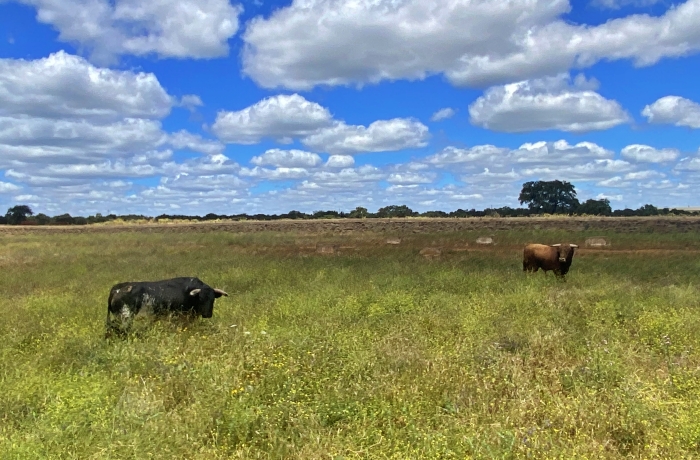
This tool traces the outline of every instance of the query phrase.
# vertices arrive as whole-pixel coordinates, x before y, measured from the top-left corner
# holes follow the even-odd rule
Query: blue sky
[[[524,181],[564,179],[575,184],[580,199],[609,197],[614,208],[642,206],[696,206],[700,179],[700,86],[696,85],[700,67],[700,0],[673,3],[650,0],[517,0],[506,3],[459,0],[305,0],[289,2],[206,0],[160,0],[148,3],[134,1],[0,0],[0,205],[29,204],[37,213],[85,215],[100,213],[187,214],[337,210],[405,204],[418,211],[514,205]]]

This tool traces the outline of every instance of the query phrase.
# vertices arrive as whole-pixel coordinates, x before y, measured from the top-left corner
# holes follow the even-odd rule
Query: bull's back
[[[541,268],[545,270],[552,270],[558,267],[557,266],[556,249],[550,246],[542,244],[533,244],[525,245],[523,263],[528,266]]]
[[[524,258],[531,259],[538,259],[547,258],[551,257],[553,247],[542,244],[527,244],[524,249]]]

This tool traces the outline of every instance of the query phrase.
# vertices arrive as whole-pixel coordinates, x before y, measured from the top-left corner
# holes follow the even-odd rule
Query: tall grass
[[[312,253],[310,236],[285,234],[150,234],[11,236],[0,239],[0,313],[0,458],[194,458],[694,458],[700,451],[700,298],[698,284],[700,257],[693,251],[638,252],[584,252],[577,254],[565,283],[543,273],[523,274],[520,245],[528,241],[579,241],[585,235],[501,232],[495,238],[501,245],[480,251],[444,252],[439,260],[425,261],[416,248],[433,244],[446,247],[474,239],[472,234],[409,236],[397,247],[379,246],[385,236],[344,237],[358,247],[329,257]],[[106,301],[110,286],[120,281],[161,279],[174,276],[196,276],[231,295],[216,301],[213,319],[190,322],[139,320],[128,339],[104,339]],[[685,235],[612,235],[607,235],[630,249],[652,246],[682,248],[699,244]]]

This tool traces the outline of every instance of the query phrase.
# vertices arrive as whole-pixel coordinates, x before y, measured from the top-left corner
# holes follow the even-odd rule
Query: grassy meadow
[[[496,246],[473,250],[476,233],[407,235],[399,246],[384,245],[385,235],[314,236],[286,233],[101,233],[0,235],[0,459],[202,459],[253,458],[346,459],[531,458],[535,459],[700,458],[700,238],[695,234],[610,234],[613,250],[579,251],[565,283],[550,275],[522,273],[522,245],[528,242],[573,242],[582,245],[587,233],[534,232],[495,232]],[[120,281],[155,280],[175,276],[196,276],[231,295],[216,301],[213,319],[138,321],[128,339],[103,337],[109,287]],[[314,244],[324,240],[341,246],[339,254],[316,254]],[[430,244],[444,248],[440,258],[428,261],[417,253]]]

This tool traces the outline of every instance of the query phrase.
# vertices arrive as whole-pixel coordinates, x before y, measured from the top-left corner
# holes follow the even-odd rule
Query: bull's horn
[[[227,296],[229,295],[224,291],[220,289],[216,288],[215,290],[214,288],[214,292],[220,295]]]
[[[574,244],[570,244],[570,247],[577,248],[578,248],[578,245]]]
[[[553,244],[549,246],[555,247],[559,247],[562,245],[560,244]]]
[[[194,296],[198,294],[201,290],[200,288],[196,289],[195,289],[191,291],[190,292],[190,296]]]

